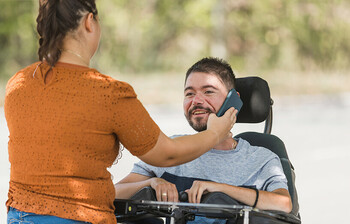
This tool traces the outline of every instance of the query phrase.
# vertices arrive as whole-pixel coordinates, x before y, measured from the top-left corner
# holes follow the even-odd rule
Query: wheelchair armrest
[[[151,187],[148,186],[141,189],[133,195],[130,199],[133,200],[144,200],[155,201],[157,200],[155,190]]]
[[[300,217],[296,216],[295,214],[283,212],[284,211],[270,210],[262,210],[262,212],[254,212],[251,216],[251,223],[281,223],[300,224],[301,222]],[[224,193],[220,192],[212,192],[205,194],[202,196],[201,203],[210,204],[236,205],[239,205],[248,206],[234,199],[228,195]],[[263,211],[274,214],[278,215],[276,219],[272,219],[274,218],[272,216],[268,216],[264,217],[263,212],[262,214]],[[238,219],[232,219],[232,220],[236,221]]]
[[[223,192],[212,192],[204,194],[203,195],[201,199],[201,203],[210,204],[214,204],[233,205],[244,205]]]
[[[212,204],[236,205],[244,205],[226,194],[221,192],[212,192],[204,194],[203,195],[201,199],[201,203]],[[130,199],[133,200],[143,200],[156,201],[156,194],[154,189],[148,186],[143,188],[133,195]],[[180,201],[184,202],[188,202],[187,193],[185,192],[181,192],[180,191],[179,196]],[[180,200],[183,199],[185,200]]]

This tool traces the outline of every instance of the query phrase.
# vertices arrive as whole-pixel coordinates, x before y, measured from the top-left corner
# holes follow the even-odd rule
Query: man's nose
[[[192,104],[195,105],[203,104],[204,103],[204,99],[202,95],[201,97],[201,94],[196,94],[192,101]]]

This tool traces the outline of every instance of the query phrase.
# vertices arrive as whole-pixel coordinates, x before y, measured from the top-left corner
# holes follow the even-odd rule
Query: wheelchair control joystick
[[[179,192],[179,201],[182,202],[188,202],[188,193],[184,191],[180,191],[182,192]]]

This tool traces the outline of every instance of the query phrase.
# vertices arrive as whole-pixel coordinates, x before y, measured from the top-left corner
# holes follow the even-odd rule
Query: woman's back
[[[104,220],[115,222],[113,202],[114,196],[114,187],[107,167],[111,166],[119,151],[119,140],[128,145],[128,149],[136,155],[150,146],[140,145],[133,145],[133,142],[145,142],[156,143],[159,131],[157,126],[153,124],[136,98],[136,94],[128,84],[114,80],[101,74],[96,70],[85,67],[63,63],[59,63],[50,70],[50,66],[45,63],[36,63],[17,73],[8,83],[5,104],[5,113],[10,133],[9,150],[9,157],[11,164],[11,176],[8,206],[35,213],[57,215],[69,219],[85,220],[91,222],[97,222]],[[129,127],[136,121],[148,123],[148,127],[153,126],[153,130],[140,130],[137,135],[123,131],[124,127]],[[45,78],[48,73],[51,77],[50,81],[45,84]],[[142,141],[136,139],[142,137]],[[145,133],[155,133],[150,135]]]

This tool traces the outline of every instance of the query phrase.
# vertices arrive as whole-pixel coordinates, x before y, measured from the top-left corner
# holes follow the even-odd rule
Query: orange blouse
[[[142,155],[149,151],[156,144],[160,131],[138,99],[133,89],[129,84],[115,80],[93,69],[65,63],[59,63],[52,68],[46,63],[37,62],[18,72],[9,81],[6,88],[5,108],[5,114],[10,135],[8,144],[9,158],[11,165],[11,175],[7,206],[31,213],[52,215],[64,218],[95,223],[116,223],[113,201],[115,196],[114,186],[107,168],[112,165],[118,154],[121,142],[134,156]],[[49,82],[45,83],[45,77],[48,73],[52,73]]]

